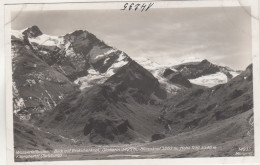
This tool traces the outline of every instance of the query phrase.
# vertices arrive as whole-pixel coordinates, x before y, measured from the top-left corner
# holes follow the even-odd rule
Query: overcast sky
[[[109,45],[117,48],[125,52],[132,58],[141,57],[146,57],[158,63],[163,64],[175,63],[176,59],[191,57],[205,58],[214,63],[229,66],[235,69],[243,69],[251,63],[251,26],[250,17],[244,9],[240,7],[235,7],[231,8],[193,8],[171,9],[151,9],[147,12],[141,12],[114,10],[54,11],[23,12],[18,15],[12,12],[12,17],[15,18],[12,23],[12,29],[16,30],[20,30],[33,25],[37,25],[43,33],[51,35],[62,35],[79,29],[86,30],[94,34],[100,39],[104,41]]]

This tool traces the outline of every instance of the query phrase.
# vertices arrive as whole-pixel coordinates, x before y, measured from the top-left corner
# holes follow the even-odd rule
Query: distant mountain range
[[[42,131],[48,132],[84,143],[105,144],[117,143],[148,142],[190,131],[214,124],[244,113],[252,109],[253,105],[252,64],[243,71],[235,71],[228,67],[219,66],[210,62],[206,59],[186,62],[170,66],[163,66],[145,58],[133,59],[122,51],[108,45],[87,31],[80,30],[61,36],[52,36],[43,34],[37,26],[33,26],[19,31],[13,29],[11,38],[12,46],[13,88],[13,95],[16,135],[14,140],[19,141],[26,135],[18,133],[25,129],[29,129],[25,123],[31,123]],[[33,146],[27,141],[24,145],[17,147],[25,149]]]

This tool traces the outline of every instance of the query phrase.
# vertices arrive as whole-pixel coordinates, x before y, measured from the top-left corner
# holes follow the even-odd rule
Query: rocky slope
[[[165,69],[162,76],[166,78],[169,82],[183,86],[187,88],[193,87],[192,86],[192,85],[190,81],[181,74],[183,73],[176,71],[172,71],[174,70],[168,68],[166,69]]]
[[[166,92],[161,88],[157,79],[149,72],[134,61],[132,61],[120,69],[103,84],[86,89],[79,93],[75,93],[67,98],[51,113],[41,121],[40,125],[49,128],[54,128],[55,131],[60,130],[67,130],[60,133],[71,138],[76,138],[98,144],[123,143],[137,142],[138,141],[158,140],[157,136],[163,137],[190,131],[228,119],[249,110],[253,108],[252,83],[252,64],[237,77],[225,84],[221,84],[212,88],[199,88],[181,92],[171,98],[166,100]],[[166,76],[173,73],[169,72]]]
[[[162,110],[163,114],[160,118],[160,120],[169,126],[169,131],[173,134],[177,134],[180,132],[187,131],[207,125],[216,122],[222,122],[220,121],[234,116],[249,110],[253,108],[253,95],[252,72],[252,65],[250,65],[242,73],[231,80],[225,84],[221,84],[211,88],[206,89],[202,89],[192,90],[184,94],[180,94],[167,101],[168,102]]]
[[[131,61],[130,63],[119,69],[117,73],[109,78],[104,84],[94,86],[91,88],[85,89],[81,92],[72,94],[59,104],[53,112],[48,114],[45,118],[47,120],[42,120],[40,124],[42,126],[52,128],[56,130],[66,130],[66,133],[62,132],[60,133],[74,138],[79,137],[93,143],[101,144],[118,143],[128,143],[132,141],[143,141],[150,140],[151,135],[164,129],[162,124],[156,122],[157,117],[159,114],[158,105],[167,95],[165,91],[160,88],[158,80],[149,72],[134,61]]]
[[[22,38],[17,38],[14,36],[12,36],[12,58],[13,80],[13,91],[14,113],[21,117],[21,119],[26,120],[30,119],[31,115],[36,116],[40,115],[44,111],[52,110],[66,95],[76,90],[76,86],[65,76],[47,64],[35,54],[35,52],[27,42]]]

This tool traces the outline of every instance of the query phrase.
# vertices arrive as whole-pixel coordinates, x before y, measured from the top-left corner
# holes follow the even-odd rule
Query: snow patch
[[[13,106],[14,104],[13,109],[14,107],[13,111],[16,116],[18,112],[22,109],[26,107],[24,102],[23,98],[21,98],[17,89],[16,84],[15,82],[12,82],[13,94],[14,102]]]
[[[104,55],[108,55],[117,51],[118,51],[118,50],[114,48],[112,49],[111,49],[104,53]]]
[[[65,50],[66,54],[65,52],[65,57],[75,57],[76,55],[76,54],[73,49],[70,42],[66,42],[65,46]]]
[[[96,55],[94,59],[95,61],[99,61],[98,60],[103,58],[108,55],[117,51],[119,50],[112,48],[114,49],[110,49],[102,54]],[[106,59],[107,60],[110,58]],[[104,61],[104,63],[105,63],[105,62]]]
[[[232,79],[233,78],[239,75],[241,73],[238,71],[230,71],[228,72],[232,75]]]
[[[114,62],[110,68],[109,67],[106,73],[108,76],[113,76],[111,75],[115,74],[116,69],[117,69],[127,64],[128,62],[128,60],[126,60],[127,56],[123,53],[125,52],[121,52],[121,54],[120,54],[118,59]]]
[[[33,79],[27,79],[25,85],[27,85],[32,86],[36,84],[36,81]]]
[[[49,53],[48,52],[44,50],[42,50],[38,51],[45,55]]]
[[[74,83],[80,85],[80,88],[81,90],[88,87],[91,87],[96,84],[101,84],[105,82],[108,78],[109,76],[104,73],[105,74],[102,74],[98,72],[92,68],[88,70],[88,74],[89,73],[87,76],[81,77],[75,80]]]
[[[81,77],[75,80],[74,83],[80,85],[80,88],[81,90],[88,87],[92,87],[93,85],[100,84],[104,83],[109,77],[115,74],[116,70],[127,64],[129,61],[127,60],[127,56],[123,53],[125,52],[121,52],[121,53],[118,58],[108,69],[105,73],[100,73],[93,68],[90,68],[88,71],[88,75],[83,77]]]
[[[104,62],[104,65],[107,64],[107,63],[110,58],[106,58]]]
[[[190,82],[194,84],[210,87],[211,87],[215,86],[219,84],[223,84],[228,82],[228,78],[227,77],[224,73],[220,72],[216,72],[218,73],[202,76],[195,79],[189,79]]]
[[[35,38],[29,38],[29,40],[32,44],[32,42],[36,43],[40,45],[51,46],[56,46],[60,47],[64,42],[64,41],[63,37],[54,36],[43,34]]]
[[[54,102],[53,98],[50,93],[46,90],[45,91],[49,97],[52,101],[54,105],[54,107],[57,105],[55,101]],[[50,107],[51,107],[51,106],[50,105]]]
[[[18,30],[11,30],[11,35],[12,35],[17,38],[23,40],[23,36],[22,32],[24,31]]]
[[[95,58],[95,60],[97,60],[102,58],[106,55],[102,54],[101,55],[97,55]]]

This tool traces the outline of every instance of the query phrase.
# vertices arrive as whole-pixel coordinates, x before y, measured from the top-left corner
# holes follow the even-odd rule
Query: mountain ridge
[[[83,30],[78,30],[63,36],[52,36],[43,34],[37,26],[33,26],[21,32],[14,32],[11,37],[12,51],[14,114],[15,121],[14,126],[17,142],[26,142],[29,146],[25,146],[15,143],[19,149],[27,149],[39,145],[39,148],[54,149],[50,144],[56,144],[67,142],[74,146],[80,145],[85,146],[95,145],[140,144],[152,145],[158,143],[150,141],[167,142],[179,135],[193,133],[204,128],[218,126],[223,122],[227,123],[223,128],[230,128],[235,121],[227,121],[242,118],[241,126],[251,116],[253,107],[253,77],[252,64],[236,76],[230,74],[235,70],[213,64],[207,60],[189,62],[172,67],[163,66],[147,59],[139,60],[134,60],[124,52],[106,44],[93,34]],[[37,138],[33,144],[22,137]],[[44,143],[39,142],[40,136],[44,139]],[[226,139],[227,134],[223,134],[221,138]],[[242,139],[245,137],[236,137],[236,139]],[[213,134],[217,132],[209,132]]]

